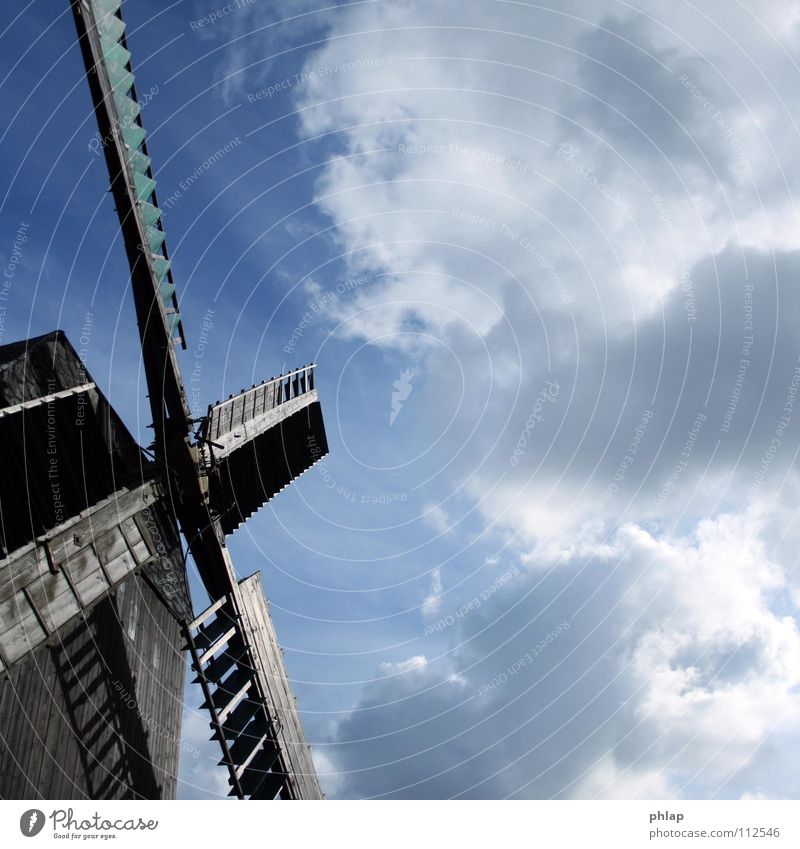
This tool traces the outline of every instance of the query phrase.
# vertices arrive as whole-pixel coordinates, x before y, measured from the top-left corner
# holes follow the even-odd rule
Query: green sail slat
[[[91,4],[96,18],[109,13],[116,13],[119,9],[121,4],[121,0],[92,0]]]
[[[159,219],[161,215],[161,211],[156,207],[149,203],[145,202],[140,202],[139,205],[143,221],[147,227],[152,227]]]
[[[126,96],[116,96],[115,94],[114,99],[117,113],[121,123],[132,123],[140,113],[141,107],[139,103],[131,98]]]
[[[101,44],[103,52],[104,62],[108,68],[126,69],[130,61],[131,53],[120,44],[101,36]]]
[[[151,158],[145,154],[140,150],[135,150],[130,152],[128,158],[132,168],[136,173],[145,174],[149,169],[151,162]]]
[[[150,197],[155,189],[156,185],[156,181],[149,177],[136,171],[134,174],[134,179],[138,201],[147,201]]]
[[[117,66],[111,67],[107,67],[107,69],[111,86],[114,91],[115,95],[123,95],[128,94],[133,86],[135,79],[134,74],[122,67]]]
[[[162,302],[165,306],[171,303],[175,290],[175,285],[166,281],[161,281],[159,287],[160,295]]]
[[[122,130],[124,142],[128,146],[129,150],[136,150],[142,143],[146,134],[144,128],[136,122],[122,124]]]
[[[96,15],[97,28],[101,35],[113,41],[119,41],[125,29],[125,24],[120,17],[112,12],[109,12],[101,16]]]
[[[166,319],[166,325],[168,330],[170,334],[173,334],[178,327],[180,323],[181,319],[181,314],[178,312],[174,312],[172,313],[168,313]]]
[[[147,231],[147,235],[149,247],[152,254],[156,254],[161,248],[165,240],[165,235],[164,231],[154,226],[148,226]]]
[[[157,281],[158,280],[161,284],[170,268],[171,262],[162,256],[158,256],[153,259]]]

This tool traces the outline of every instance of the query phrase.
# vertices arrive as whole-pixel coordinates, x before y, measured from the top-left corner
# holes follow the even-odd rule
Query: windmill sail
[[[258,573],[238,583],[229,595],[212,605],[186,627],[187,644],[197,676],[194,682],[201,685],[205,698],[203,707],[210,711],[215,738],[219,741],[223,755],[219,765],[228,767],[232,795],[254,799],[276,798],[321,799],[322,795],[293,695]]]
[[[153,292],[153,306],[171,337],[176,338],[186,347],[178,304],[156,191],[156,182],[151,165],[131,61],[125,34],[126,26],[121,14],[121,0],[74,0],[73,10],[82,23],[81,43],[96,104],[100,141],[108,166],[118,211],[126,238],[135,249],[135,262],[140,273],[149,277]]]
[[[205,456],[209,470],[211,507],[218,513],[224,533],[231,533],[252,514],[326,454],[328,449],[321,409],[314,383],[314,365],[309,365],[263,383],[210,407],[204,428]]]

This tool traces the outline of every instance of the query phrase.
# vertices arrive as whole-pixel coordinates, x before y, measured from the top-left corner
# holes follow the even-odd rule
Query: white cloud
[[[328,796],[336,796],[343,788],[345,784],[345,780],[343,776],[338,773],[334,764],[325,752],[319,748],[315,748],[311,751],[314,764],[323,792]]]
[[[440,534],[447,534],[453,532],[453,522],[448,513],[441,504],[429,503],[423,507],[422,514],[426,522]]]
[[[409,680],[413,678],[415,673],[421,672],[425,670],[428,664],[427,658],[423,655],[416,655],[402,661],[396,662],[384,662],[380,664],[379,670],[382,678],[389,678],[401,676],[408,676]]]
[[[800,636],[794,617],[775,614],[770,607],[787,587],[784,572],[768,559],[764,543],[757,537],[763,523],[750,516],[726,516],[702,522],[691,539],[656,540],[640,529],[628,527],[620,532],[618,543],[627,556],[647,558],[647,569],[631,593],[629,608],[647,624],[635,641],[631,656],[632,673],[643,692],[636,712],[659,735],[671,741],[676,768],[707,765],[723,774],[744,766],[768,734],[800,720],[800,699],[796,690],[800,680]]]
[[[429,594],[427,595],[422,604],[422,613],[428,615],[436,613],[440,609],[441,603],[441,594],[443,587],[440,568],[436,567],[431,574],[431,582]]]
[[[656,770],[640,771],[629,767],[622,769],[617,765],[612,754],[608,754],[592,767],[588,774],[579,781],[574,792],[574,797],[578,799],[670,799],[679,795],[679,789],[670,783],[667,776]]]

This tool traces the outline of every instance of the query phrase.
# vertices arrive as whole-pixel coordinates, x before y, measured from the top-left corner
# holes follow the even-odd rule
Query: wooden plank
[[[236,625],[231,625],[228,629],[223,632],[222,636],[209,646],[198,658],[200,664],[203,665],[207,662],[233,637],[236,632]]]
[[[0,603],[0,651],[6,663],[10,665],[22,657],[29,651],[44,641],[47,635],[38,620],[36,614],[22,591],[19,591],[11,598]]]
[[[44,548],[37,546],[27,551],[18,558],[0,563],[0,602],[9,599],[18,591],[41,575],[49,573],[49,567]]]
[[[221,429],[221,433],[213,440],[216,444],[212,448],[215,459],[220,460],[264,432],[276,426],[301,410],[318,401],[318,395],[316,390],[311,390],[279,405],[255,417],[239,423],[227,429]]]
[[[61,571],[54,574],[47,573],[26,587],[28,597],[35,608],[48,633],[52,633],[72,618],[81,609],[65,575]]]
[[[46,679],[46,670],[33,663],[34,669],[30,671],[35,680],[35,695],[27,699],[28,709],[29,733],[32,744],[25,747],[25,756],[19,760],[32,789],[36,788],[34,776],[38,776],[43,759],[46,755],[42,745],[42,739],[46,734],[47,720],[52,702],[52,695]]]
[[[12,703],[14,698],[13,683],[10,675],[5,675],[0,678],[0,776],[9,774],[10,767],[8,761],[10,760],[8,726],[8,718],[12,715],[13,709]]]
[[[23,410],[27,410],[65,398],[78,394],[81,394],[95,388],[94,382],[89,382],[81,385],[59,391],[55,393],[45,395],[0,409],[0,418],[19,413]]]
[[[121,580],[138,566],[128,547],[126,540],[119,528],[113,528],[95,541],[95,548],[99,559],[102,564],[109,579],[114,584]]]
[[[49,537],[46,545],[41,543],[17,554],[0,565],[0,579],[4,588],[0,598],[0,654],[7,666],[13,664],[50,634],[64,626],[86,608],[98,600],[115,584],[129,575],[142,563],[150,561],[150,549],[134,518],[136,510],[146,508],[155,489],[148,484],[133,491],[121,491],[65,530]],[[100,528],[105,531],[98,536],[91,532]],[[113,525],[121,519],[125,526]],[[21,597],[23,606],[16,609]],[[30,602],[23,599],[27,592]]]
[[[197,628],[219,609],[228,602],[227,597],[222,597],[207,608],[200,614],[187,626],[189,630],[194,630]]]
[[[76,584],[74,584],[74,588],[83,608],[87,608],[94,602],[108,592],[109,585],[102,571],[98,569],[85,577]]]
[[[151,552],[137,524],[133,517],[123,520],[120,526],[130,548],[138,564],[143,564],[151,557]]]
[[[66,765],[56,762],[54,752],[60,739],[64,736],[67,730],[62,715],[62,708],[57,682],[53,676],[53,665],[52,656],[47,656],[45,663],[41,667],[46,678],[46,699],[45,710],[42,717],[44,727],[40,734],[39,745],[38,769],[29,772],[30,783],[38,790],[43,786],[47,785],[53,788],[53,798],[68,798],[61,793],[65,780]]]
[[[153,698],[156,709],[154,731],[150,738],[152,756],[159,769],[163,796],[174,798],[177,787],[177,777],[181,752],[180,741],[180,725],[182,717],[185,671],[184,658],[179,649],[181,637],[180,629],[167,608],[159,604],[152,608],[154,615],[154,630],[174,636],[174,643],[168,644],[163,640],[157,643],[161,657],[158,674],[152,676],[152,685],[158,696]]]
[[[49,550],[51,563],[57,568],[62,564],[78,556],[81,551],[92,542],[92,534],[88,532],[80,533],[74,531],[65,533],[46,542]],[[99,523],[102,523],[102,518],[105,514],[110,518],[114,508],[109,505],[95,515]]]
[[[142,591],[142,603],[149,624],[143,624],[143,636],[148,634],[148,641],[137,648],[141,664],[140,678],[144,678],[146,689],[142,696],[149,708],[143,712],[145,728],[148,732],[148,747],[156,769],[157,778],[162,786],[162,794],[170,798],[175,796],[180,748],[180,724],[182,715],[184,671],[183,659],[179,649],[181,638],[180,627],[171,615],[169,609],[159,602],[152,589],[142,579],[139,583]],[[160,670],[157,675],[148,661],[152,654],[156,644],[161,656]],[[172,638],[169,643],[161,639],[155,642],[154,635],[169,634]]]
[[[120,556],[129,552],[127,543],[119,527],[115,526],[101,536],[98,536],[95,540],[95,550],[100,562],[105,566],[112,562]]]
[[[118,557],[105,565],[105,569],[110,581],[114,584],[121,580],[135,569],[137,564],[130,552],[126,551]]]
[[[78,598],[82,606],[86,607],[106,592],[110,587],[93,547],[87,546],[62,565],[67,573]]]
[[[74,670],[81,680],[92,681],[96,673],[96,647],[90,617],[62,633],[60,643],[50,653],[50,662],[54,677],[53,691],[58,713],[52,716],[46,744],[53,757],[44,764],[39,786],[57,788],[61,795],[57,798],[84,798],[89,796],[85,766],[92,746],[81,746],[78,741],[88,743],[88,736],[84,731],[85,718],[80,706],[81,690],[69,686],[68,674]],[[68,671],[59,674],[55,672],[57,664]]]
[[[117,672],[116,681],[109,681],[109,690],[112,700],[116,699],[115,708],[111,713],[115,723],[109,728],[109,733],[116,735],[120,742],[120,751],[109,750],[111,766],[125,754],[124,747],[127,743],[129,751],[141,743],[142,724],[138,713],[145,706],[149,705],[143,693],[144,682],[140,681],[138,664],[139,647],[131,644],[128,635],[132,619],[136,615],[140,605],[139,583],[132,574],[123,582],[124,590],[118,594],[117,610],[119,625],[115,648],[119,655],[118,667],[125,673]],[[120,683],[127,696],[115,690]]]
[[[149,481],[132,490],[123,489],[115,493],[107,499],[81,515],[80,519],[71,527],[58,534],[54,534],[51,546],[55,559],[60,560],[88,544],[108,530],[156,501],[161,495],[161,487],[157,482]],[[58,548],[59,544],[65,546],[63,553],[59,553]],[[75,546],[71,551],[67,546]]]

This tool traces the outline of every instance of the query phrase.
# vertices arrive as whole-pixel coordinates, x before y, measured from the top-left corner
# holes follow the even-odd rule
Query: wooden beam
[[[15,414],[32,408],[74,395],[83,393],[96,388],[95,382],[89,382],[81,385],[62,390],[52,394],[46,395],[27,401],[0,409],[0,418]]]
[[[19,550],[0,562],[0,662],[8,668],[73,620],[132,573],[150,561],[156,554],[139,534],[137,538],[131,529],[131,518],[151,505],[161,494],[161,486],[155,482],[147,482],[132,490],[121,490],[43,537]]]

